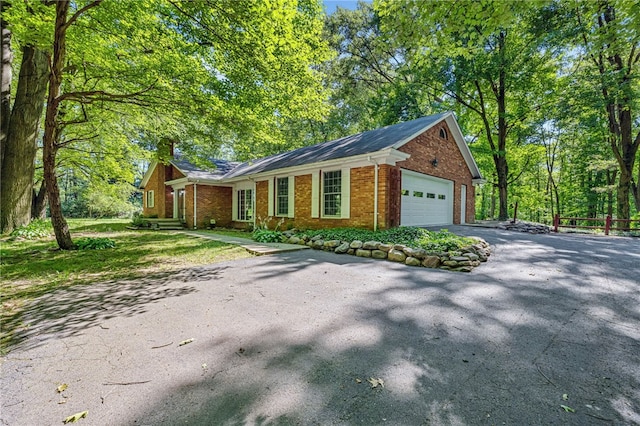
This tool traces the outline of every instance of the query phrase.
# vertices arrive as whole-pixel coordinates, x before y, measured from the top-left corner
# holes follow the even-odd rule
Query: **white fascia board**
[[[353,168],[373,165],[373,163],[395,165],[396,162],[408,159],[410,155],[392,148],[370,153],[313,163],[297,166],[282,168],[252,175],[247,175],[229,179],[224,179],[224,182],[236,182],[251,179],[257,181],[265,180],[273,176],[287,176],[291,175],[296,176],[308,174],[319,169],[327,169],[348,167]]]
[[[149,180],[158,163],[155,159],[149,165],[149,166],[139,186],[140,189],[144,189],[148,183]]]
[[[211,179],[193,178],[184,177],[177,179],[164,182],[166,185],[170,185],[174,187],[174,188],[183,187],[191,184],[196,183],[200,185],[219,186],[231,187],[232,185],[227,183],[221,182],[218,180]]]
[[[479,185],[484,184],[487,182],[486,179],[482,178],[475,178],[473,179],[472,180],[472,184],[475,186]]]
[[[188,178],[184,177],[185,178],[181,178],[168,181],[165,181],[165,185],[172,185],[170,186],[182,185],[182,186],[186,185],[187,182],[188,184]]]
[[[461,130],[452,112],[447,115],[445,119],[450,129],[456,143],[470,171],[474,180],[484,180],[478,166],[474,159],[468,146],[465,141]]]

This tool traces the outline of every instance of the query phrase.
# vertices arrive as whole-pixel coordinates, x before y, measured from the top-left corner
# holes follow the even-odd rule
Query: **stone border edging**
[[[489,244],[481,238],[473,237],[478,242],[454,252],[431,253],[423,249],[416,249],[399,244],[387,244],[376,241],[368,241],[364,242],[357,240],[352,241],[330,240],[325,241],[319,236],[309,238],[305,235],[301,236],[291,236],[284,242],[291,244],[306,245],[313,249],[333,252],[337,254],[348,254],[362,257],[393,261],[405,264],[409,266],[418,266],[465,272],[470,272],[474,268],[487,261],[491,253]]]

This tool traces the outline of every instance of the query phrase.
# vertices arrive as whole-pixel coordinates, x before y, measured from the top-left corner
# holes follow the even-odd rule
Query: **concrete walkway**
[[[183,233],[192,236],[238,245],[244,248],[253,254],[260,255],[265,255],[309,249],[309,247],[307,246],[281,243],[259,243],[247,238],[235,237],[218,234],[202,231],[180,231]]]

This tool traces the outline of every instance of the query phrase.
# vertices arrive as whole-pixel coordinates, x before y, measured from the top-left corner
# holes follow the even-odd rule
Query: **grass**
[[[228,260],[250,257],[249,253],[240,247],[220,242],[174,233],[125,230],[130,220],[122,219],[99,220],[81,219],[69,219],[68,223],[74,240],[84,237],[106,237],[115,241],[115,248],[100,250],[81,250],[67,251],[57,250],[57,245],[53,237],[38,240],[6,239],[0,242],[0,289],[2,334],[0,342],[2,347],[9,343],[15,328],[19,326],[19,318],[23,309],[30,301],[59,289],[107,281],[133,279]]]

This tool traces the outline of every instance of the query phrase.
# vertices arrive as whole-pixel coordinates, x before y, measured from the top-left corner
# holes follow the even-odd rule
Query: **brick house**
[[[164,218],[180,218],[189,229],[207,227],[212,218],[218,227],[246,227],[269,218],[271,226],[282,219],[285,227],[312,228],[337,227],[389,228],[401,225],[421,226],[457,224],[475,221],[475,193],[473,186],[483,182],[482,177],[452,112],[447,112],[418,119],[243,163],[215,160],[215,170],[203,170],[176,156],[168,165],[156,162],[151,164],[140,185],[143,190],[143,215]]]

